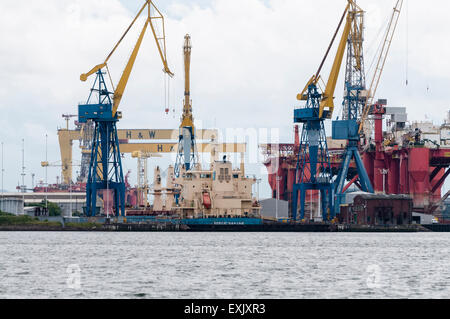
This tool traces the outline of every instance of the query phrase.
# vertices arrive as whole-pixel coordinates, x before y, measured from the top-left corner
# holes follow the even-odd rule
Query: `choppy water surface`
[[[118,233],[4,232],[0,235],[0,298],[278,298],[450,298],[450,234],[425,233],[411,234],[251,233]]]

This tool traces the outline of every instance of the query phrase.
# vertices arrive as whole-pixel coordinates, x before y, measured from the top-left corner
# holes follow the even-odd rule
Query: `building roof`
[[[358,197],[360,197],[367,200],[410,200],[412,199],[411,196],[407,195],[402,195],[404,194],[398,195],[376,194],[364,193],[363,194],[359,194],[355,196]]]
[[[288,201],[280,200],[282,199],[278,200],[273,198],[269,198],[267,199],[261,199],[260,202],[273,202],[271,201],[276,202],[276,201],[280,202],[283,202],[288,203]]]
[[[31,199],[35,199],[39,198],[43,199],[47,198],[48,200],[61,199],[68,199],[72,198],[85,199],[86,197],[86,192],[81,193],[77,192],[62,192],[54,193],[50,192],[46,193],[33,193],[35,192],[28,193],[24,193],[17,192],[13,193],[8,193],[0,194],[0,198],[18,198],[20,199],[25,198],[26,200]]]

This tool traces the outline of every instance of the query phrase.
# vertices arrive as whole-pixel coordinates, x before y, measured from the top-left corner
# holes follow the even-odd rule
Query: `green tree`
[[[47,201],[47,205],[45,200],[42,200],[42,202],[38,204],[31,204],[28,206],[36,207],[40,207],[44,208],[47,207],[49,212],[49,216],[60,216],[62,215],[62,211],[60,207],[55,203],[53,203],[49,201]]]
[[[56,204],[51,202],[48,202],[47,205],[49,212],[49,216],[60,216],[62,215],[62,211],[60,207]],[[43,201],[44,206],[45,208],[45,201]]]

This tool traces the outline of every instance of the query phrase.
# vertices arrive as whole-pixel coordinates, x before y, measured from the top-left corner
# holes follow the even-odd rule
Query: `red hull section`
[[[363,161],[373,186],[376,192],[396,195],[400,194],[411,195],[413,199],[414,211],[432,213],[435,208],[435,204],[441,200],[441,192],[445,179],[450,173],[450,149],[431,149],[424,147],[414,147],[401,149],[393,147],[380,148],[363,153]],[[265,164],[268,171],[268,181],[272,190],[272,197],[291,202],[293,185],[295,177],[296,165],[296,157],[292,151],[291,155],[285,153],[278,157],[272,157]],[[339,169],[339,154],[344,151],[332,150],[333,157],[332,164],[333,169]],[[311,207],[311,201],[313,206],[318,200],[317,192],[308,193],[306,205]],[[282,145],[286,148],[294,149],[294,145]],[[277,177],[279,178],[277,188]],[[277,198],[277,189],[279,193]]]

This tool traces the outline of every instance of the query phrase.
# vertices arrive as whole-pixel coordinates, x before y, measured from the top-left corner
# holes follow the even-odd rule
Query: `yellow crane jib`
[[[351,28],[353,21],[354,15],[348,13],[354,1],[349,0],[343,17],[347,14],[347,20],[345,25],[334,61],[326,87],[323,93],[322,100],[320,104],[319,112],[319,116],[321,119],[324,115],[324,111],[327,109],[326,118],[331,119],[333,114],[334,108],[334,94],[342,63],[345,51]],[[339,30],[342,20],[341,21],[337,29]]]
[[[170,70],[168,66],[166,51],[164,19],[164,18],[159,10],[151,0],[146,0],[146,1],[130,25],[102,64],[98,64],[88,72],[81,75],[79,80],[85,81],[92,75],[105,68],[109,75],[108,64],[109,60],[142,13],[147,8],[148,15],[144,25],[135,46],[124,70],[117,86],[114,91],[112,115],[115,116],[119,107],[122,98],[134,65],[146,31],[149,25],[152,31],[158,50],[161,59],[164,67],[163,71],[171,77],[174,75]],[[160,20],[162,25],[162,34],[158,36],[154,23],[155,20]]]
[[[87,73],[80,75],[80,80],[84,82],[87,81],[88,77],[89,77],[105,67],[108,64],[104,63],[96,66],[90,71]]]
[[[319,110],[319,118],[324,118],[331,119],[334,111],[334,94],[341,67],[348,39],[351,31],[353,30],[357,30],[357,25],[355,25],[355,17],[357,13],[362,11],[353,0],[349,0],[341,19],[328,48],[316,74],[312,76],[301,93],[297,95],[297,99],[301,101],[307,100],[307,93],[309,85],[317,85],[321,77],[320,73],[344,20],[346,17],[346,22],[339,44],[330,74],[323,93],[322,92],[322,97]],[[357,41],[358,37],[352,33],[353,41]]]
[[[196,166],[198,159],[196,143],[196,136],[192,108],[192,102],[190,96],[190,77],[191,57],[192,49],[191,38],[188,33],[184,38],[183,52],[185,73],[185,84],[183,110],[179,133],[179,142],[178,153],[175,167],[175,174],[178,178],[180,172],[180,168],[183,167],[188,171]]]
[[[192,49],[191,38],[188,33],[185,37],[185,42],[183,47],[184,55],[185,79],[185,83],[184,102],[183,109],[182,122],[179,128],[187,127],[191,127],[194,131],[194,123],[192,111],[192,102],[190,96],[190,73],[191,55]]]
[[[318,77],[315,75],[313,75],[309,81],[307,83],[305,87],[300,94],[297,95],[297,100],[302,101],[306,101],[307,99],[307,93],[306,95],[309,86],[313,84],[316,86],[320,78],[320,76]]]

